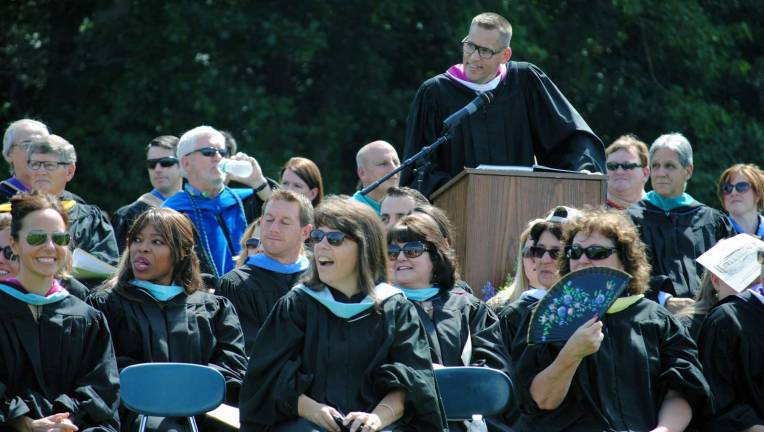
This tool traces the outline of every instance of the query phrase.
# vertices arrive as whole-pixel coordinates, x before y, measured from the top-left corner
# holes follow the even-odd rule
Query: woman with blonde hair
[[[258,218],[250,224],[245,231],[240,241],[241,251],[236,260],[236,267],[238,268],[246,264],[248,258],[262,252],[262,248],[260,238],[260,218]]]
[[[528,290],[540,286],[537,277],[537,271],[535,263],[529,249],[533,246],[533,241],[530,237],[531,227],[538,222],[544,221],[541,219],[534,219],[527,224],[526,229],[522,231],[519,237],[519,245],[517,253],[514,277],[510,285],[500,291],[487,302],[488,306],[498,313],[507,305],[520,298],[523,293]]]

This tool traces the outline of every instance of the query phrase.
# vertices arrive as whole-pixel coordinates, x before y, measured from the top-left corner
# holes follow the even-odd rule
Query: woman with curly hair
[[[694,413],[702,413],[709,400],[708,384],[702,374],[695,345],[682,326],[666,309],[644,297],[650,275],[650,267],[635,227],[620,211],[592,210],[567,226],[563,235],[565,254],[559,261],[561,275],[589,267],[611,267],[630,274],[632,279],[621,297],[600,317],[594,316],[584,324],[564,343],[529,344],[515,343],[513,358],[517,358],[516,382],[523,410],[529,414],[535,431],[591,431],[596,430],[665,431],[682,431],[689,425]],[[528,314],[519,334],[526,334],[532,314]]]

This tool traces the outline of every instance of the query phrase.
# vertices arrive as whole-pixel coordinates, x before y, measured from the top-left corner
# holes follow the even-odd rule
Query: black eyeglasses
[[[173,166],[179,163],[178,159],[169,156],[165,157],[153,159],[147,159],[146,163],[147,169],[155,169],[157,164],[164,168],[168,168]]]
[[[12,260],[14,256],[13,250],[12,249],[10,245],[6,245],[0,249],[2,252],[3,257],[7,260]]]
[[[339,246],[343,243],[346,238],[352,238],[351,236],[342,232],[338,231],[324,231],[319,229],[315,229],[310,232],[309,240],[313,244],[318,244],[326,237],[328,243],[332,246]]]
[[[28,168],[33,171],[39,171],[43,169],[50,172],[57,169],[61,166],[66,166],[71,164],[67,162],[43,161],[33,161],[29,160],[28,163]]]
[[[613,162],[606,162],[606,166],[609,171],[616,171],[619,167],[626,171],[635,169],[644,166],[641,164],[637,163],[625,162],[621,163]]]
[[[246,240],[245,244],[248,249],[256,249],[258,248],[260,243],[260,239],[254,238],[250,238]]]
[[[227,148],[209,147],[206,147],[194,150],[187,154],[197,153],[197,152],[206,157],[213,157],[217,152],[222,158],[228,157],[229,154]]]
[[[474,53],[477,50],[480,57],[484,59],[488,59],[499,53],[501,53],[503,50],[496,51],[490,48],[477,45],[467,40],[466,36],[461,42],[463,49],[463,53],[470,55]]]
[[[586,247],[582,247],[578,245],[566,246],[566,255],[569,259],[573,259],[577,260],[581,258],[582,255],[586,255],[587,258],[591,260],[602,260],[607,258],[619,249],[615,247],[607,247],[598,245],[594,245]]]
[[[416,258],[420,256],[426,251],[431,250],[424,243],[417,241],[412,242],[408,242],[401,246],[396,244],[392,244],[388,245],[388,255],[390,260],[394,261],[398,258],[400,253],[403,252],[406,258],[412,259]]]
[[[731,194],[734,189],[739,193],[744,193],[750,190],[752,187],[751,183],[747,182],[739,182],[734,184],[730,183],[725,183],[719,186],[721,190],[725,195]]]
[[[555,260],[559,257],[560,252],[560,248],[555,248],[547,249],[543,247],[537,246],[531,246],[529,249],[529,254],[533,257],[539,259],[543,258],[545,253],[549,253],[550,257]]]
[[[49,236],[56,245],[61,246],[65,246],[69,244],[70,240],[70,234],[66,232],[55,232],[49,233],[45,231],[41,230],[31,230],[26,237],[26,242],[31,246],[37,246],[41,245],[46,242]]]

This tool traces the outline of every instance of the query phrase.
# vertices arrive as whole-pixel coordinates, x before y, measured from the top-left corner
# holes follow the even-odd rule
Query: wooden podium
[[[561,205],[576,207],[604,205],[606,201],[606,175],[591,175],[568,172],[535,172],[520,168],[467,168],[431,195],[431,202],[446,212],[455,227],[455,246],[462,277],[472,288],[477,296],[481,296],[482,288],[489,280],[496,289],[504,282],[509,271],[514,274],[519,237],[530,219],[545,217],[554,206]]]

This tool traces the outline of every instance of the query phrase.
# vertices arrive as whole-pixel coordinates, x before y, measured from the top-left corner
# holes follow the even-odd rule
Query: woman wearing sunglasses
[[[227,299],[209,294],[199,289],[202,285],[198,259],[194,251],[193,226],[188,218],[173,210],[165,208],[152,208],[140,215],[128,231],[128,241],[115,276],[89,298],[90,303],[105,314],[112,332],[119,369],[138,363],[159,362],[176,362],[200,364],[213,367],[222,373],[226,381],[226,403],[236,404],[246,365],[242,332],[236,312]],[[167,430],[184,424],[186,420],[149,417],[149,430]],[[138,429],[138,415],[126,411],[123,415],[123,424],[131,430]]]
[[[236,263],[237,268],[245,265],[248,258],[262,252],[263,251],[260,239],[260,218],[258,218],[250,224],[245,231],[240,241],[241,251],[237,258]]]
[[[11,247],[20,260],[17,277],[0,281],[0,393],[0,429],[73,431],[80,430],[119,431],[119,421],[117,413],[119,378],[110,334],[106,320],[102,314],[68,292],[56,278],[68,258],[67,246],[70,239],[67,230],[67,215],[58,199],[47,195],[34,193],[16,195],[11,200]]]
[[[524,411],[529,414],[533,431],[593,431],[614,430],[645,431],[683,431],[696,413],[702,413],[709,400],[708,386],[701,372],[695,345],[682,326],[667,310],[644,298],[650,272],[644,247],[634,226],[621,212],[596,210],[585,214],[566,228],[563,238],[566,255],[560,262],[560,275],[584,268],[606,266],[629,273],[633,278],[623,294],[602,317],[593,317],[579,328],[567,342],[529,345],[516,342],[512,356],[516,359],[516,387]],[[530,313],[524,321],[519,333],[526,334],[531,317]]]
[[[310,236],[314,246],[314,257],[303,284],[297,286],[278,301],[260,330],[254,343],[241,397],[240,414],[242,431],[265,430],[312,430],[316,426],[326,430],[340,432],[340,422],[352,431],[403,430],[443,430],[426,337],[412,304],[407,301],[400,291],[385,283],[386,277],[385,243],[383,229],[378,217],[370,207],[342,196],[327,197],[315,212],[315,227]]]
[[[764,206],[764,174],[755,164],[735,164],[724,171],[718,181],[718,197],[723,207],[728,213],[729,219],[736,234],[745,233],[757,236],[760,238],[764,237],[764,218],[759,214]]]
[[[515,266],[515,273],[511,283],[508,287],[499,291],[495,296],[490,299],[487,303],[492,309],[498,313],[501,311],[509,304],[520,298],[523,292],[541,285],[538,281],[536,265],[530,252],[533,242],[530,236],[530,230],[534,224],[542,221],[542,219],[534,219],[528,223],[527,227],[519,236],[519,244]]]

